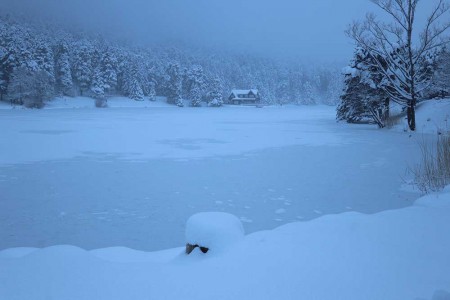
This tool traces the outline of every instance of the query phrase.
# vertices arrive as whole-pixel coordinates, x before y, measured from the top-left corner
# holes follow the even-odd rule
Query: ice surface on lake
[[[335,122],[335,108],[322,106],[304,107],[283,106],[258,109],[247,107],[226,107],[222,109],[158,107],[97,109],[93,108],[33,110],[0,110],[0,249],[15,247],[43,247],[58,244],[70,244],[89,249],[117,246],[124,246],[142,250],[157,250],[184,245],[184,226],[189,216],[202,211],[219,211],[233,214],[241,220],[247,233],[268,229],[297,220],[308,220],[322,216],[351,210],[368,213],[411,205],[418,193],[401,187],[404,182],[406,168],[420,156],[417,142],[422,139],[421,133],[411,136],[401,130],[378,130],[373,126],[340,124]],[[418,123],[427,122],[418,111]],[[438,122],[440,116],[431,116],[433,121]],[[445,111],[434,108],[428,111]]]

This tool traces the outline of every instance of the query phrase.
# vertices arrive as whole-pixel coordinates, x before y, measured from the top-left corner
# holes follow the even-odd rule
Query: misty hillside
[[[1,100],[33,107],[41,105],[43,101],[59,96],[89,96],[99,99],[105,99],[111,96],[125,96],[135,100],[154,99],[155,95],[168,97],[168,103],[177,104],[180,99],[188,100],[192,106],[199,106],[202,102],[211,102],[215,97],[219,106],[229,95],[231,90],[236,88],[247,89],[253,88],[259,90],[263,102],[267,104],[281,103],[310,104],[320,103],[333,105],[338,102],[341,89],[342,76],[339,71],[340,67],[302,64],[242,54],[236,55],[225,51],[201,50],[188,47],[155,46],[151,47],[138,47],[122,41],[109,40],[101,36],[80,31],[68,30],[52,24],[41,22],[33,22],[16,17],[4,16],[0,18],[0,90]]]

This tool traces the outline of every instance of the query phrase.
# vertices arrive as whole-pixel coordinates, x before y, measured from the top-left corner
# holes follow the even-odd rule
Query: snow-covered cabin
[[[229,104],[234,104],[238,105],[243,104],[259,104],[260,102],[260,96],[258,90],[256,89],[239,90],[235,89],[236,90],[232,90],[231,94],[228,99]]]

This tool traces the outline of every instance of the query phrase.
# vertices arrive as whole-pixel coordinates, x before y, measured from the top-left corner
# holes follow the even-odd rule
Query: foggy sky
[[[0,0],[0,7],[8,10],[55,19],[79,26],[81,25],[104,32],[113,32],[137,41],[157,43],[174,41],[215,48],[228,49],[277,57],[291,57],[322,62],[347,60],[352,56],[353,46],[350,40],[345,36],[344,31],[349,23],[356,19],[363,19],[368,11],[379,12],[369,0],[158,0]],[[422,0],[423,11],[429,11],[435,0]]]

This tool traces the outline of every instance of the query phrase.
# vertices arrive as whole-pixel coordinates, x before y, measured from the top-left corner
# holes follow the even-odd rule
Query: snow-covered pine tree
[[[340,98],[341,100],[340,104],[337,107],[337,121],[345,121],[349,123],[357,123],[364,119],[366,116],[365,110],[362,99],[364,97],[362,93],[366,92],[365,91],[365,86],[361,84],[359,75],[359,71],[354,67],[356,66],[352,64],[343,71],[345,78],[344,85],[344,89],[342,94]]]
[[[281,106],[289,102],[289,82],[287,78],[288,77],[285,77],[280,80],[277,86],[276,92],[277,100],[276,100],[279,105]]]
[[[186,72],[187,82],[188,96],[191,101],[191,106],[196,107],[201,106],[203,91],[205,84],[205,78],[202,66],[198,65],[194,65]]]
[[[69,53],[68,46],[66,42],[62,41],[61,43],[57,45],[56,50],[55,60],[56,90],[61,94],[67,96],[73,96],[73,85],[71,69],[69,57]]]
[[[41,108],[44,104],[44,100],[48,100],[53,94],[53,86],[49,74],[42,70],[30,70],[24,66],[20,66],[14,70],[8,88],[8,96],[12,104],[26,105],[26,107],[35,108]]]
[[[117,60],[112,49],[107,48],[103,54],[100,63],[100,70],[104,87],[104,92],[109,94],[115,91],[117,86]]]
[[[309,105],[316,104],[314,88],[310,81],[305,81],[303,85],[303,99],[302,104]]]
[[[8,86],[8,85],[12,71],[12,66],[10,62],[10,56],[6,49],[4,47],[0,46],[0,101],[2,101],[7,92]]]
[[[33,78],[31,72],[27,67],[22,66],[17,68],[12,72],[7,91],[8,97],[11,103],[20,105],[24,104],[25,100],[31,96],[32,92],[32,84]]]
[[[176,105],[180,107],[184,106],[182,99],[182,77],[181,70],[180,66],[178,62],[169,62],[166,72],[168,76],[167,87],[167,99],[168,103]]]
[[[211,90],[209,93],[208,101],[209,99],[208,105],[214,107],[219,107],[223,105],[223,100],[222,89],[223,91],[222,84],[220,79],[217,75],[211,82],[210,87],[211,85]]]
[[[53,77],[47,72],[43,70],[33,71],[32,78],[32,88],[31,97],[24,102],[25,106],[32,108],[42,108],[44,105],[44,101],[49,99],[54,96],[54,84]]]
[[[130,66],[126,69],[124,76],[124,85],[123,87],[125,95],[130,98],[134,100],[140,101],[144,100],[144,94],[140,83],[139,80],[140,77],[138,63],[136,62],[132,62]]]
[[[350,123],[357,123],[365,120],[375,122],[381,128],[385,126],[385,122],[389,115],[389,99],[383,89],[380,88],[383,79],[372,63],[373,58],[368,51],[358,48],[352,61],[349,67],[344,70],[345,80],[344,92],[341,96],[341,102],[337,108],[337,120],[344,120]]]
[[[427,90],[427,95],[429,98],[440,97],[446,97],[450,96],[450,51],[447,49],[442,49],[438,54],[435,63],[434,73],[429,87]]]
[[[54,74],[55,70],[55,59],[53,51],[47,42],[43,38],[39,38],[34,52],[34,60],[36,61],[38,69],[43,71],[47,73],[47,77],[48,77],[51,85],[54,86],[55,82],[55,78]]]
[[[82,41],[80,46],[79,44],[74,54],[73,70],[72,74],[79,89],[80,95],[83,95],[83,92],[88,90],[90,88],[92,80],[93,62],[92,64],[93,51],[92,46],[88,43]]]
[[[193,107],[201,107],[202,93],[200,86],[197,84],[195,84],[191,87],[190,92],[190,96],[191,104],[189,104]]]
[[[154,80],[150,79],[148,82],[148,97],[149,101],[155,101],[156,99],[156,92],[155,87],[156,85]]]
[[[105,97],[105,85],[102,72],[100,66],[99,66],[94,70],[93,75],[91,87],[91,91],[95,99],[104,99]]]

